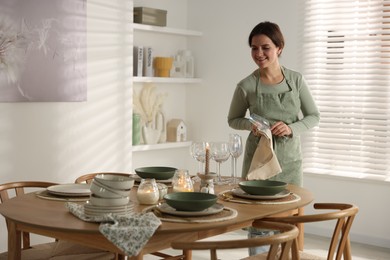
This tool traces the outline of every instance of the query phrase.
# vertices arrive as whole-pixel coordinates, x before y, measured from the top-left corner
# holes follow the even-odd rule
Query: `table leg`
[[[299,230],[299,234],[297,239],[298,241],[298,247],[301,252],[304,248],[304,224],[302,223],[298,223],[297,226]],[[302,207],[300,208],[298,208],[298,215],[300,216],[304,215],[304,208]]]
[[[192,260],[192,250],[183,250],[184,258],[186,260]]]
[[[17,231],[16,224],[12,221],[8,221],[7,225],[8,229],[8,260],[21,260],[21,231]]]

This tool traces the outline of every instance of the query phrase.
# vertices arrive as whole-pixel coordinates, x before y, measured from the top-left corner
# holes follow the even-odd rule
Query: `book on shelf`
[[[153,77],[153,51],[152,47],[148,46],[145,46],[144,49],[143,54],[144,59],[143,60],[143,76],[146,77]]]
[[[133,64],[133,76],[142,77],[143,71],[143,58],[144,54],[143,52],[144,50],[143,46],[134,46],[133,55],[134,59]]]

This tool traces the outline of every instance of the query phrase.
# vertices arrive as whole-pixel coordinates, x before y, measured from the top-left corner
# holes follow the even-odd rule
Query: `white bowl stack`
[[[124,214],[129,213],[133,207],[129,203],[129,198],[131,189],[134,184],[134,179],[130,177],[126,176],[117,175],[106,173],[102,174],[99,174],[95,176],[90,186],[91,194],[89,202],[84,205],[84,211],[87,216],[98,216],[109,213]]]

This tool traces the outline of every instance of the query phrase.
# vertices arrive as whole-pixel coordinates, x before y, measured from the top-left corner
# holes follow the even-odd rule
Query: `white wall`
[[[90,172],[103,171],[129,171],[131,167],[131,119],[132,113],[130,101],[132,97],[130,77],[131,73],[132,38],[130,25],[127,20],[132,14],[132,5],[131,1],[115,0],[111,1],[95,0],[87,0],[88,24],[88,101],[76,103],[0,103],[0,183],[22,180],[42,180],[62,183],[73,182],[77,176]],[[4,221],[1,217],[0,251],[6,250],[6,235]]]

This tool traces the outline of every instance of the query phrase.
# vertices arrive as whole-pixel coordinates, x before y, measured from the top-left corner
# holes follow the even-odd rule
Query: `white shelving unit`
[[[172,34],[186,36],[202,36],[202,33],[197,31],[182,29],[173,28],[167,27],[154,26],[141,24],[135,23],[133,23],[133,26],[134,30],[143,31],[148,31],[156,33]]]
[[[154,26],[135,23],[133,23],[133,28],[134,32],[140,31],[141,32],[148,32],[156,34],[163,34],[180,36],[187,37],[199,37],[203,35],[201,32],[192,30],[182,29],[167,27]],[[197,84],[203,81],[199,78],[173,78],[155,77],[133,77],[133,83],[158,83],[163,84],[167,83],[172,84]],[[172,142],[162,143],[150,145],[136,145],[132,147],[132,152],[138,152],[155,150],[172,149],[176,149],[190,146],[192,142],[190,140],[185,142]]]
[[[162,143],[150,145],[137,145],[133,146],[133,152],[147,151],[154,150],[168,149],[177,148],[189,147],[190,146],[192,142],[191,141],[187,141],[185,142],[172,142]]]
[[[146,82],[155,83],[173,83],[180,84],[178,83],[190,84],[194,84],[201,83],[202,80],[199,78],[178,78],[158,77],[134,77],[133,80],[134,83],[142,83]]]

